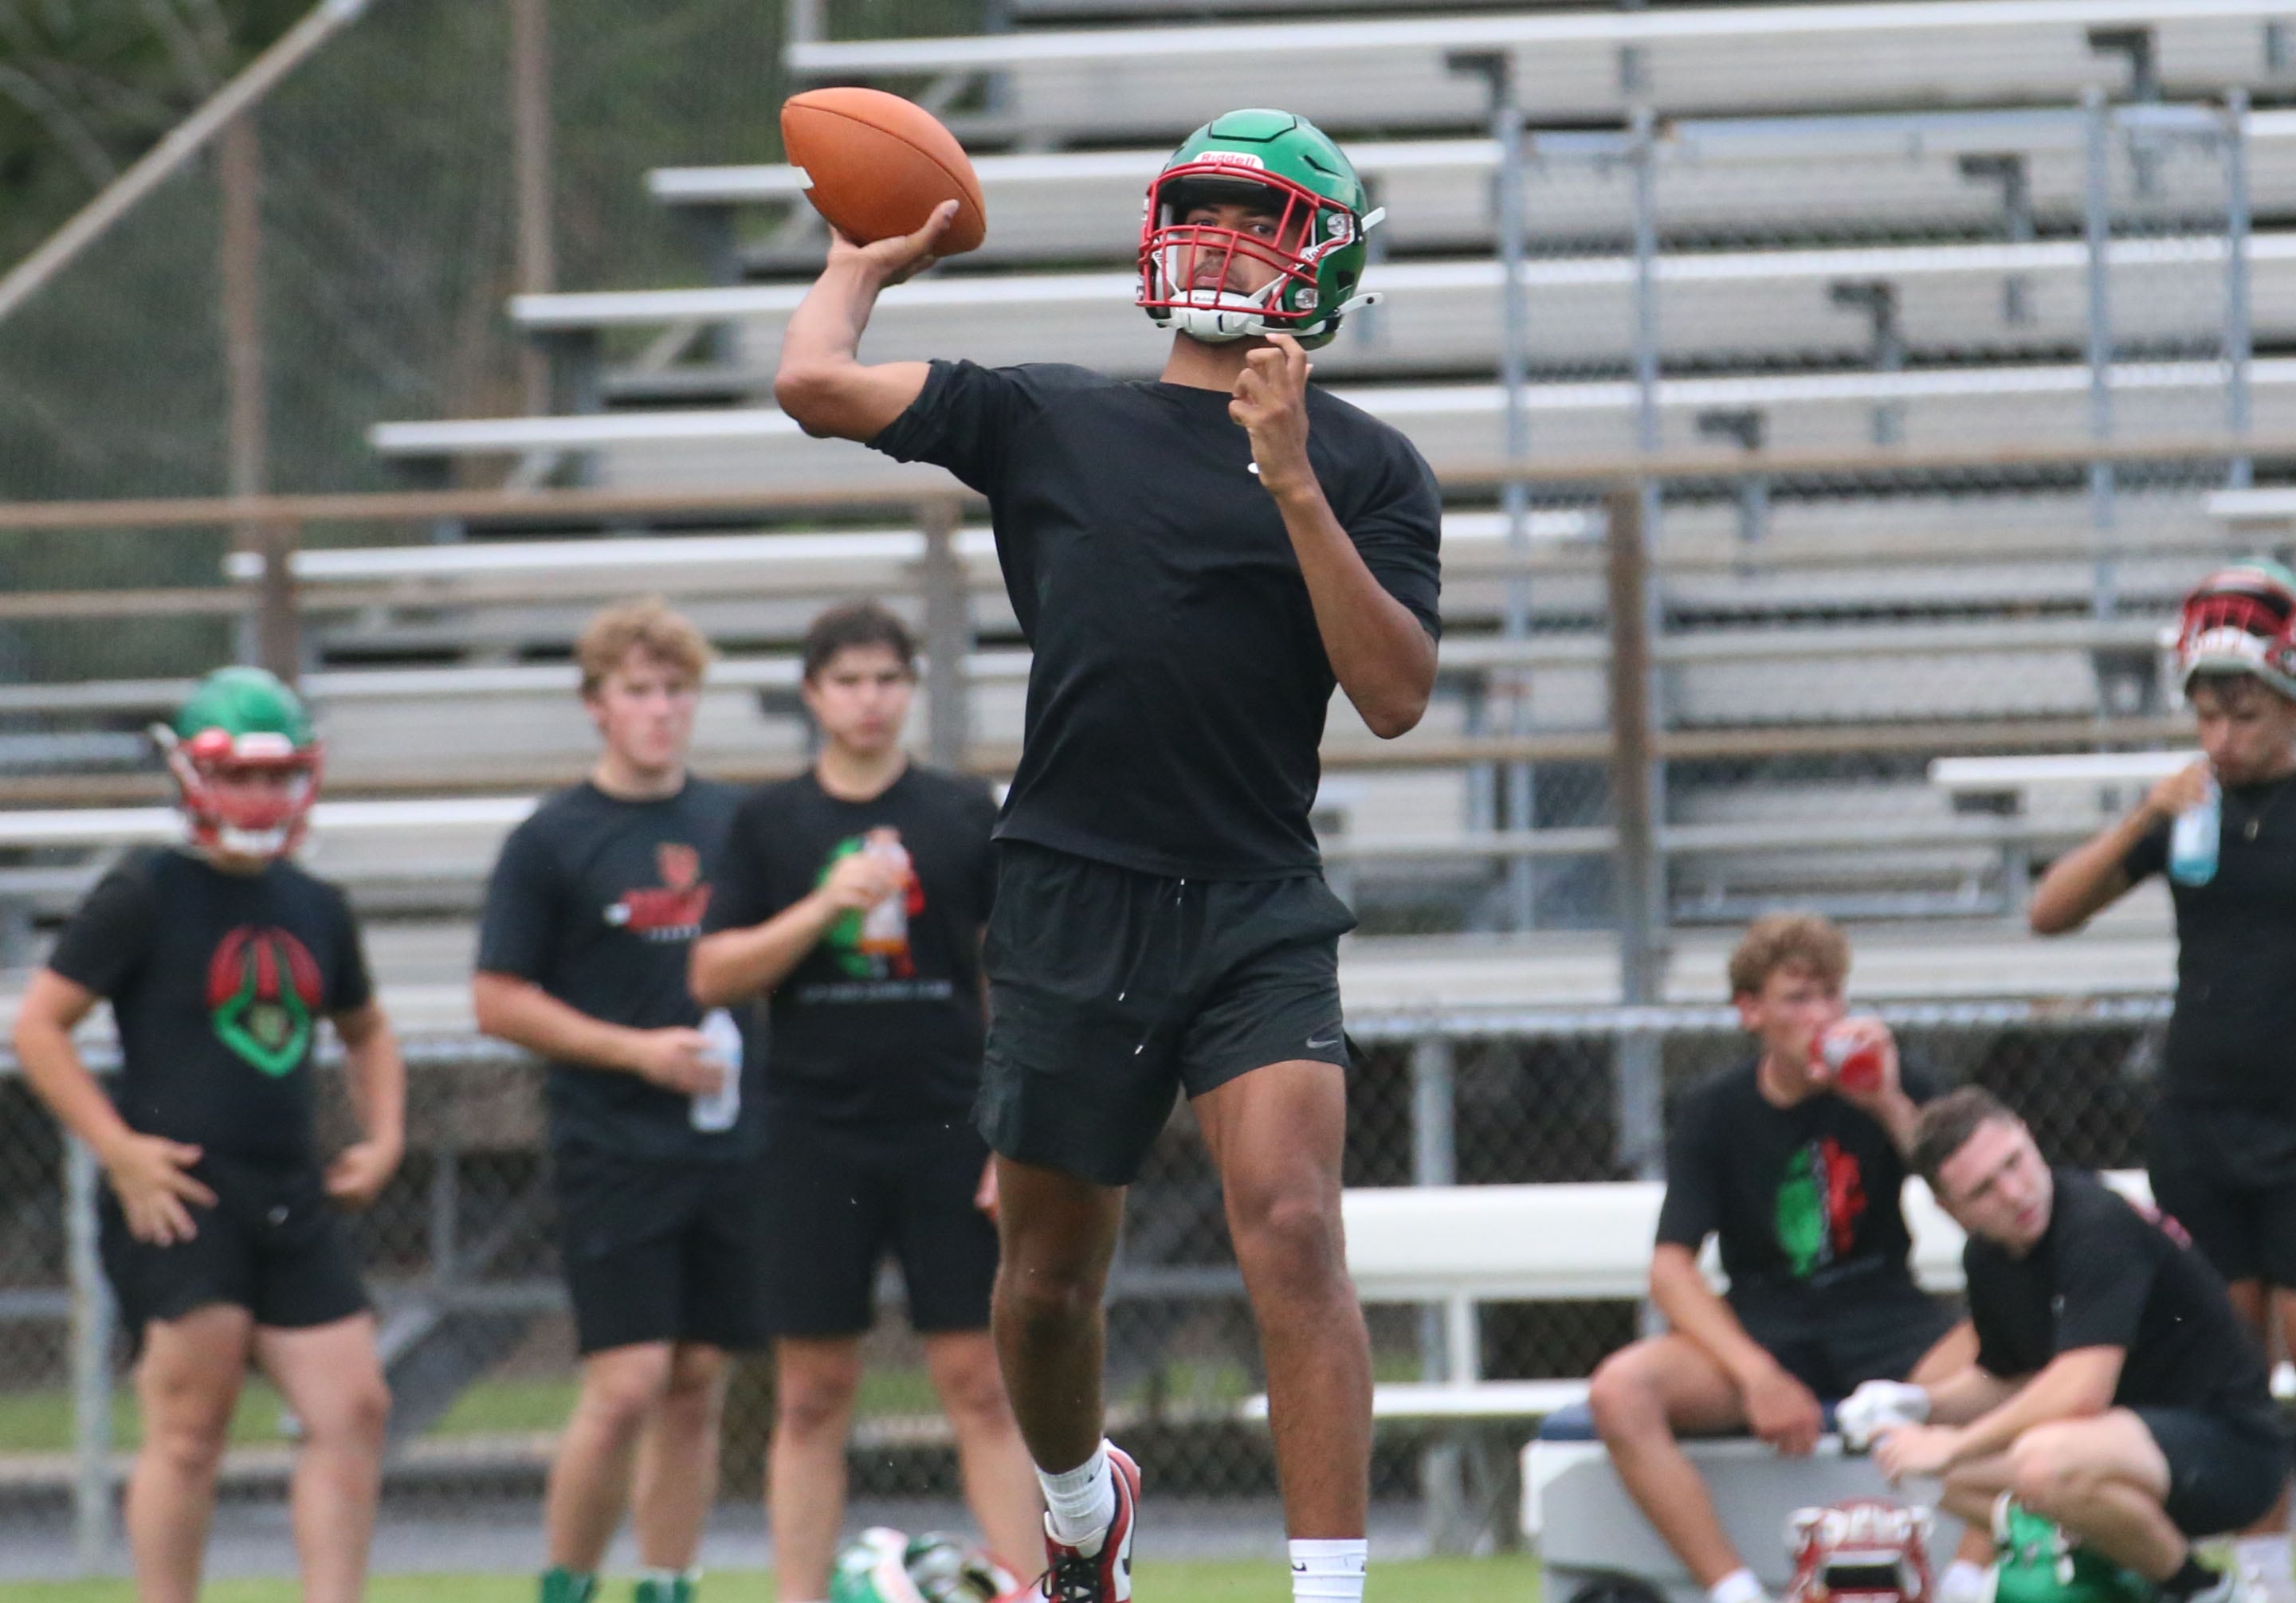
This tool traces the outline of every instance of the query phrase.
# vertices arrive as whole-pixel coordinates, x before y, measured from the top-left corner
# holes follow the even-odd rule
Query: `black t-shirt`
[[[1258,484],[1246,431],[1229,419],[1227,393],[1164,383],[1118,381],[1075,366],[1039,364],[998,369],[936,361],[919,399],[871,444],[896,459],[939,463],[988,498],[1007,593],[1033,650],[1022,752],[997,834],[1157,875],[1240,879],[1313,872],[1319,860],[1308,818],[1319,776],[1318,749],[1335,681],[1290,539],[1274,500]],[[1439,501],[1432,473],[1400,431],[1313,387],[1308,392],[1309,454],[1333,513],[1381,585],[1434,634],[1438,628]]]
[[[342,892],[286,860],[275,861],[253,875],[228,874],[185,850],[159,846],[134,852],[99,883],[70,920],[46,962],[52,971],[111,1001],[124,1059],[111,1097],[129,1127],[248,1160],[289,1165],[314,1159],[312,1059],[318,1018],[362,1008],[373,995],[357,925]]]
[[[2182,1406],[2209,1408],[2270,1423],[2276,1421],[2263,1361],[2230,1304],[2224,1282],[2200,1255],[2087,1173],[2058,1168],[2051,1222],[2040,1240],[2021,1258],[1996,1243],[1972,1236],[1964,1251],[1969,1306],[1980,1342],[1979,1364],[2003,1379],[2030,1376],[2062,1353],[2096,1346],[2123,1347],[2126,1354],[2112,1402],[2117,1406]]]
[[[1732,1304],[1778,1320],[1820,1321],[1891,1291],[1917,1293],[1907,1264],[1911,1243],[1900,1203],[1906,1165],[1879,1122],[1838,1095],[1822,1092],[1785,1108],[1771,1103],[1759,1090],[1757,1062],[1712,1075],[1684,1093],[1676,1108],[1657,1240],[1698,1251],[1709,1234],[1718,1233]],[[1906,1094],[1918,1103],[1934,1093],[1927,1077],[1910,1068],[1900,1073]]]
[[[845,915],[770,995],[766,1096],[816,1117],[838,1121],[942,1119],[969,1111],[979,1083],[984,1031],[979,946],[993,896],[993,797],[980,781],[912,765],[876,798],[855,803],[831,797],[810,773],[748,794],[734,814],[707,921],[710,931],[761,924],[811,893],[838,860],[853,851],[897,846],[908,855],[912,883],[894,906]]]
[[[695,1026],[702,1015],[688,990],[688,954],[708,909],[726,829],[739,792],[731,786],[691,777],[675,796],[645,802],[618,799],[586,781],[551,797],[507,838],[489,883],[479,941],[477,969],[523,979],[591,1018],[636,1029]],[[731,1131],[704,1133],[692,1126],[693,1100],[625,1071],[570,1063],[552,1063],[545,1083],[553,1141],[640,1158],[742,1156],[757,1148],[755,1052],[745,1050],[742,1115]]]
[[[2296,1114],[2296,777],[2259,785],[2225,788],[2217,873],[2205,886],[2170,883],[2178,937],[2177,988],[2163,1064],[2162,1090],[2171,1099],[2258,1106],[2284,1118]],[[2163,822],[2133,847],[2122,864],[2132,883],[2167,870],[2171,825]]]

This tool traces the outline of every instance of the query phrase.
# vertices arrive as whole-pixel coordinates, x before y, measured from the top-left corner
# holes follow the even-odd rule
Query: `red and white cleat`
[[[1048,1519],[1046,1541],[1048,1567],[1039,1583],[1039,1595],[1050,1603],[1131,1603],[1131,1555],[1140,1489],[1140,1473],[1135,1461],[1111,1444],[1107,1450],[1116,1490],[1116,1511],[1109,1526],[1089,1549],[1062,1544],[1051,1536]]]

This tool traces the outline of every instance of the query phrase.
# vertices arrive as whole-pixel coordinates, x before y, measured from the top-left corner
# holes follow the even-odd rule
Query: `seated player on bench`
[[[1875,1456],[1890,1476],[1942,1476],[1944,1507],[1977,1525],[2005,1493],[2101,1554],[2154,1583],[2174,1603],[2250,1603],[2258,1586],[2237,1565],[2218,1574],[2196,1562],[2191,1538],[2243,1529],[2278,1498],[2289,1460],[2263,1357],[2216,1272],[2169,1221],[2145,1215],[2089,1174],[2046,1165],[2024,1124],[1989,1094],[1972,1086],[1925,1108],[1917,1124],[1913,1159],[1944,1207],[1970,1233],[1964,1261],[1978,1349],[1972,1364],[1923,1386],[1928,1421],[1884,1425]]]
[[[1700,1472],[1678,1446],[1677,1434],[1749,1431],[1788,1454],[1808,1454],[1824,1428],[1820,1397],[1841,1399],[1868,1379],[1942,1377],[1967,1365],[1973,1345],[1946,1309],[1918,1289],[1907,1266],[1911,1241],[1899,1198],[1923,1084],[1902,1084],[1893,1040],[1878,1018],[1845,1018],[1841,994],[1850,956],[1842,933],[1822,917],[1799,914],[1766,916],[1751,926],[1729,961],[1729,979],[1741,1021],[1759,1046],[1754,1059],[1693,1087],[1677,1108],[1650,1287],[1670,1330],[1618,1351],[1595,1372],[1589,1400],[1596,1428],[1629,1495],[1715,1603],[1762,1603],[1765,1590],[1725,1533]],[[1726,1300],[1709,1288],[1697,1262],[1706,1237],[1717,1233],[1731,1287]],[[1863,1070],[1843,1084],[1817,1049],[1821,1037],[1851,1047]]]

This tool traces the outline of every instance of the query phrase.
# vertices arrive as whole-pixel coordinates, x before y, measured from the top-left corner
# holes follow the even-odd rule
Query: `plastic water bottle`
[[[2217,871],[2221,832],[2221,800],[2219,788],[2212,777],[2208,782],[2203,801],[2176,817],[2171,827],[2168,872],[2176,884],[2196,887],[2211,882]]]
[[[708,1043],[708,1056],[725,1068],[722,1082],[716,1091],[694,1095],[691,1100],[690,1121],[694,1130],[712,1133],[728,1131],[736,1122],[740,1108],[743,1047],[739,1026],[728,1010],[722,1008],[709,1010],[699,1026]]]

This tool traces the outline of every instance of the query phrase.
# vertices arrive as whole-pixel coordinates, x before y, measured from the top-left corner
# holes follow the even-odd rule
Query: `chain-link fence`
[[[488,1521],[511,1529],[506,1546],[538,1544],[537,1492],[577,1384],[571,1328],[558,1280],[534,1067],[483,1043],[415,1041],[407,1163],[356,1230],[381,1319],[396,1406],[386,1523]],[[1358,1018],[1346,1165],[1349,1186],[1406,1186],[1439,1168],[1463,1184],[1630,1178],[1620,1149],[1619,1058],[1625,1041],[1650,1043],[1668,1092],[1748,1057],[1748,1043],[1722,1010],[1676,1010],[1545,1016]],[[1111,1428],[1141,1460],[1178,1518],[1192,1501],[1271,1495],[1275,1471],[1267,1434],[1241,1410],[1265,1378],[1229,1245],[1214,1170],[1183,1107],[1133,1189],[1111,1293],[1108,1370]],[[136,1430],[132,1396],[111,1377],[125,1350],[113,1344],[99,1386],[73,1393],[74,1329],[87,1330],[86,1287],[72,1284],[64,1146],[19,1078],[0,1082],[0,1533],[53,1522],[72,1496],[86,1453],[109,1441],[114,1452],[94,1460],[111,1485]],[[2025,1114],[2053,1159],[2109,1168],[2141,1163],[2143,1116],[2167,1008],[2154,997],[2064,1010],[2013,1002],[1888,1008],[1906,1056],[1948,1081],[1983,1084]],[[954,1449],[900,1312],[896,1279],[873,1337],[849,1461],[857,1496],[929,1500],[959,1521]],[[1636,1332],[1633,1304],[1487,1305],[1479,1335],[1485,1377],[1578,1378]],[[234,1423],[224,1486],[227,1501],[277,1503],[291,1458],[293,1426],[265,1387],[253,1384]],[[726,1502],[747,1504],[758,1495],[773,1400],[766,1365],[750,1362],[734,1380],[725,1433]],[[1382,1306],[1371,1313],[1378,1377],[1414,1380],[1433,1371],[1415,1310]],[[1383,1500],[1417,1500],[1424,1429],[1382,1430],[1375,1483]]]

